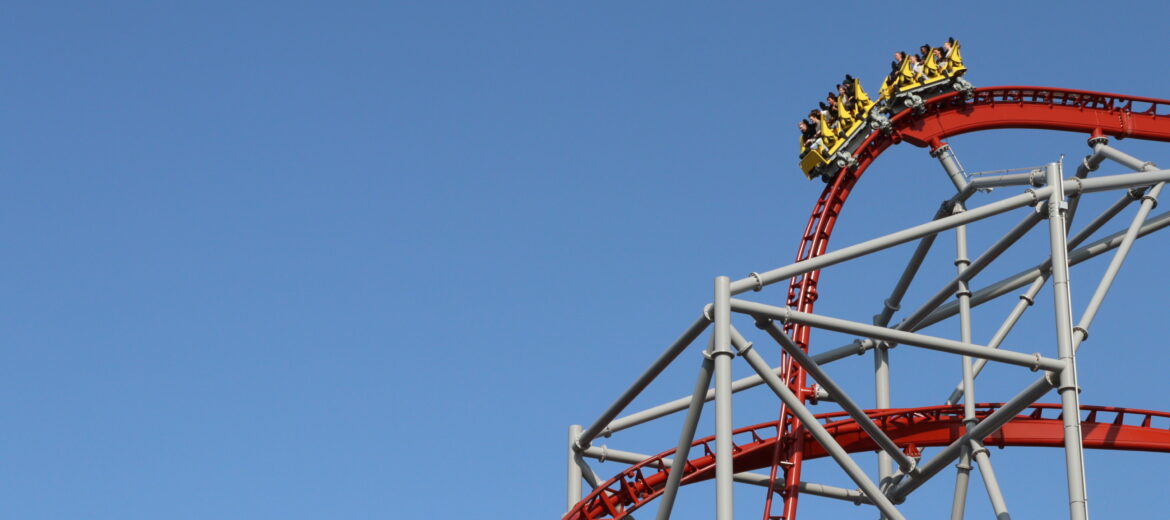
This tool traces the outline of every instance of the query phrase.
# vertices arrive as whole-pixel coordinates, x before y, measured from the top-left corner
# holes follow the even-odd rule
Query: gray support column
[[[732,520],[734,515],[733,502],[733,458],[731,392],[732,373],[731,368],[731,359],[734,355],[731,348],[730,321],[730,280],[725,275],[715,278],[714,305],[714,346],[712,354],[714,361],[716,393],[715,411],[716,415],[716,520]],[[764,371],[771,373],[768,366]]]
[[[765,382],[802,424],[813,438],[824,447],[826,451],[873,502],[882,514],[894,520],[905,520],[893,504],[868,477],[865,473],[808,409],[780,378],[770,371],[767,362],[752,348],[750,343],[735,345],[739,352],[758,374],[764,378]]]
[[[568,430],[567,481],[567,502],[566,511],[571,510],[574,505],[581,501],[582,493],[582,481],[583,477],[581,468],[577,462],[578,453],[575,448],[576,442],[582,431],[581,425],[571,425]]]
[[[921,239],[888,298],[883,301],[882,311],[873,317],[873,324],[882,327],[887,327],[895,312],[900,310],[901,302],[905,294],[938,235],[933,233]],[[885,344],[868,339],[866,341],[873,343],[874,369],[875,405],[878,409],[889,409],[891,404],[889,361],[889,349]],[[878,468],[879,484],[885,486],[893,473],[893,460],[889,454],[883,451],[878,453]],[[949,204],[944,203],[934,216],[934,221],[948,214],[946,210]]]
[[[962,446],[960,454],[959,461],[956,465],[957,471],[950,518],[953,520],[962,520],[964,516],[971,468],[970,461],[970,446]]]
[[[1008,334],[1022,316],[1025,310],[1033,304],[1035,296],[1045,284],[1047,273],[1036,278],[1032,285],[1025,293],[1021,295],[1018,302],[987,345],[987,348],[995,349],[999,347]],[[957,403],[963,395],[965,386],[965,378],[960,380],[944,404],[951,405]],[[980,358],[974,365],[972,371],[972,379],[978,376],[989,361]]]
[[[963,193],[967,187],[968,182],[962,168],[949,144],[942,144],[941,146],[931,151],[930,154],[938,159],[958,192]]]
[[[993,509],[993,511],[996,516],[996,520],[1010,520],[1010,516],[996,476],[991,464],[987,449],[981,444],[975,441],[971,441],[971,447],[972,453],[976,461]]]
[[[666,485],[660,499],[656,520],[669,520],[677,493],[689,454],[705,400],[704,398],[709,388],[714,368],[712,357],[707,355],[701,364],[694,388],[687,415],[682,428]]]
[[[587,448],[595,437],[655,378],[684,350],[690,345],[693,340],[705,330],[710,323],[709,318],[704,314],[699,317],[674,343],[668,347],[634,383],[586,430],[582,434],[578,440],[576,445],[578,449]]]
[[[1073,345],[1071,303],[1068,268],[1066,234],[1064,219],[1065,201],[1059,166],[1054,162],[1047,166],[1048,183],[1055,187],[1048,201],[1048,214],[1049,220],[1055,319],[1058,353],[1065,366],[1059,373],[1059,391],[1061,398],[1070,516],[1070,520],[1084,520],[1088,519],[1079,401],[1075,359]]]
[[[956,289],[956,295],[960,310],[960,340],[967,344],[971,342],[970,292],[965,281],[969,278],[965,272],[970,264],[967,252],[967,241],[966,226],[958,226],[956,230],[956,265],[959,282]],[[953,498],[951,520],[962,520],[964,516],[971,468],[971,455],[969,446],[964,446],[961,451],[957,469],[955,489]],[[976,424],[973,379],[973,369],[971,357],[964,355],[961,359],[961,368],[964,385],[964,428],[969,431]]]
[[[1030,287],[1021,296],[1013,309],[987,345],[988,348],[998,348],[1026,310],[1034,303],[1036,297],[1047,281],[1050,272],[1051,260],[1041,263],[1041,272],[1034,278]],[[1068,241],[1068,249],[1076,248],[1085,240],[1098,230],[1119,213],[1140,195],[1139,191],[1131,190],[1093,220],[1083,229]],[[963,384],[961,380],[947,399],[946,404],[956,404],[962,393]],[[974,377],[978,376],[986,365],[988,360],[979,359],[974,365]],[[937,322],[934,313],[923,322],[930,324]],[[936,312],[943,312],[947,310],[945,307]],[[1086,157],[1087,162],[1094,156]],[[1086,169],[1083,164],[1081,169]]]
[[[910,471],[914,464],[913,459],[906,455],[845,392],[824,370],[820,367],[780,328],[770,320],[758,320],[757,325],[766,332],[824,388],[828,391],[836,403],[842,407],[857,423],[860,428],[868,434],[883,451],[896,460],[903,471]],[[745,344],[748,342],[732,327],[732,339],[737,344]]]
[[[889,348],[882,342],[877,342],[873,350],[874,356],[874,371],[875,405],[878,409],[887,409],[891,407],[891,395],[889,361]],[[879,484],[884,486],[893,473],[893,460],[889,454],[883,451],[878,453],[878,468]]]

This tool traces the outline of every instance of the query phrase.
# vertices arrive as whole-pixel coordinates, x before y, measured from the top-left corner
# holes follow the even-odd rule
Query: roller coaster
[[[1110,145],[1111,138],[1170,142],[1170,100],[1029,85],[974,88],[952,78],[894,93],[834,146],[809,151],[801,163],[806,174],[828,182],[812,209],[793,263],[735,280],[717,276],[712,299],[688,328],[591,424],[568,428],[566,520],[620,519],[656,500],[658,520],[670,518],[677,494],[689,484],[714,479],[716,519],[732,519],[733,482],[766,488],[762,518],[795,520],[802,495],[863,504],[886,519],[906,518],[899,508],[915,491],[957,461],[951,518],[962,518],[970,472],[977,467],[997,520],[1011,517],[987,453],[987,447],[1059,447],[1065,451],[1069,519],[1088,518],[1083,449],[1170,452],[1170,413],[1110,406],[1081,406],[1075,358],[1121,268],[1138,240],[1170,225],[1170,212],[1150,216],[1170,172]],[[829,252],[828,243],[857,182],[885,150],[902,142],[928,150],[954,188],[929,221]],[[1003,129],[1073,132],[1086,135],[1090,153],[1066,176],[1061,161],[1013,173],[974,176],[964,171],[947,139],[962,134]],[[871,322],[814,314],[823,267],[859,262],[901,244],[915,246]],[[897,408],[890,403],[890,349],[899,345],[961,356],[960,384],[937,406]],[[711,332],[691,395],[623,416],[631,402],[709,328]],[[668,415],[686,412],[676,446],[656,454],[635,453],[594,445],[595,441]],[[1040,322],[1055,348],[1043,354],[1008,349],[1004,342],[1047,286],[1055,316]],[[976,401],[976,378],[988,362],[1035,371],[1034,380],[1002,404]],[[874,357],[875,408],[863,408],[834,380],[829,365],[854,354]],[[781,402],[778,420],[736,429],[731,424],[732,393],[764,384]],[[1047,236],[1039,235],[1049,254],[1006,277],[989,281],[979,275],[1020,245],[1034,227],[1047,228]],[[1021,291],[986,345],[972,342],[971,309]],[[1077,318],[1069,294],[1071,267],[1109,254],[1105,274],[1078,287],[1095,289]],[[968,258],[967,227],[1015,213],[1020,220],[974,259]],[[922,264],[943,233],[954,234],[954,276],[943,280],[921,280]],[[803,471],[805,461],[830,457],[857,487],[845,488],[812,482]],[[769,363],[758,346],[732,325],[732,315],[746,316],[780,351],[778,366]],[[1081,227],[1073,225],[1081,200],[1101,192],[1117,199]],[[910,286],[917,282],[938,290],[895,323]],[[835,348],[811,347],[813,328],[851,335],[858,339]],[[788,289],[773,303],[740,297],[786,281]],[[713,400],[715,435],[695,439],[699,417]],[[870,479],[852,455],[878,452],[878,480]],[[629,464],[608,478],[599,477],[587,459]],[[733,381],[730,363],[742,357],[756,375]],[[940,323],[953,324],[958,338],[925,334],[922,329]],[[1128,208],[1133,215],[1111,235],[1100,232]],[[1107,161],[1132,172],[1092,176]],[[810,404],[832,402],[841,410],[814,415]],[[1059,403],[1036,403],[1055,389]],[[1016,188],[1020,193],[994,198]]]
[[[883,81],[876,101],[871,100],[858,79],[847,74],[835,93],[831,92],[819,109],[809,113],[809,118],[801,122],[800,167],[809,179],[820,177],[827,182],[831,181],[834,171],[851,164],[860,145],[874,132],[888,130],[888,116],[906,110],[923,110],[923,100],[947,93],[959,91],[969,96],[974,87],[962,77],[967,69],[963,62],[959,43],[951,37],[940,49],[923,44],[920,56],[896,51],[890,74]]]

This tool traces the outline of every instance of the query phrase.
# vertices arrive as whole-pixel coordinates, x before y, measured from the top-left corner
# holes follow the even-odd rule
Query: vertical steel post
[[[1030,287],[1020,296],[1018,302],[992,338],[987,344],[987,348],[998,348],[1028,307],[1032,306],[1036,297],[1048,280],[1050,260],[1041,264],[1041,272],[1035,276]],[[1067,245],[1070,250],[1077,247],[1123,210],[1139,196],[1138,192],[1131,190],[1094,219],[1075,235],[1069,239]],[[962,395],[963,384],[961,380],[948,398],[945,404],[955,404]],[[987,363],[984,358],[975,362],[974,376],[978,376]],[[1066,230],[1071,219],[1072,204],[1070,201],[1070,212],[1066,217]],[[1093,157],[1104,157],[1097,155],[1086,157],[1087,164]],[[937,320],[925,320],[931,323]],[[1088,325],[1082,325],[1086,331]],[[1075,339],[1081,339],[1079,334]],[[1082,171],[1078,170],[1079,177]]]
[[[701,364],[688,411],[678,442],[665,488],[660,500],[656,520],[669,520],[677,493],[686,464],[689,459],[689,454],[710,383],[714,366],[713,356],[710,355],[713,349],[709,348],[705,353],[705,358]]]
[[[971,343],[971,331],[970,294],[964,274],[970,263],[967,252],[967,242],[966,225],[955,227],[956,235],[956,256],[955,263],[958,273],[959,284],[955,293],[959,303],[960,329],[961,341]],[[951,516],[952,520],[962,520],[964,516],[971,468],[971,447],[965,444],[961,452],[958,464]],[[973,369],[971,357],[965,355],[960,358],[964,389],[964,417],[963,422],[965,430],[969,431],[977,421],[975,416],[973,379]],[[956,213],[963,210],[961,205],[956,207]]]
[[[567,483],[567,502],[566,511],[571,510],[574,505],[581,501],[582,494],[582,471],[577,461],[578,454],[575,448],[575,445],[583,429],[581,425],[574,424],[570,426],[568,430]]]
[[[970,264],[966,251],[966,233],[965,226],[960,226],[955,229],[958,254],[956,261],[960,277],[956,293],[959,297],[960,306],[961,328],[966,335],[962,341],[970,344],[969,320],[970,316],[969,295],[966,283],[962,278],[963,272]],[[951,513],[952,520],[961,520],[964,516],[970,469],[970,449],[964,446],[959,460]],[[968,183],[955,155],[949,145],[943,144],[934,148],[930,153],[938,159],[960,195],[967,189]],[[965,410],[973,404],[970,391],[971,362],[969,356],[962,356],[962,368],[967,390],[965,397]],[[968,430],[971,426],[965,411],[964,423]],[[962,212],[962,206],[958,204],[956,213]]]
[[[889,351],[884,342],[878,342],[874,349],[874,368],[875,404],[878,409],[887,409],[891,407],[890,390]],[[879,485],[885,486],[888,480],[893,474],[893,460],[886,452],[878,452],[878,467]]]
[[[731,362],[734,355],[731,347],[730,322],[730,279],[725,276],[720,276],[715,279],[714,302],[714,347],[711,352],[714,360],[716,395],[715,415],[716,423],[716,520],[733,520],[733,466],[732,417],[731,402],[732,392],[731,385],[732,381]]]
[[[970,459],[970,446],[963,446],[961,450],[959,461],[956,465],[957,471],[950,519],[955,520],[962,520],[964,516],[969,480],[969,475],[971,470]]]
[[[1061,170],[1057,163],[1049,163],[1046,168],[1049,186],[1053,188],[1048,203],[1056,336],[1059,358],[1067,364],[1060,373],[1058,390],[1061,397],[1070,517],[1071,520],[1087,520],[1088,516],[1079,402],[1073,339],[1071,302],[1069,280],[1066,229],[1064,223],[1065,202]]]

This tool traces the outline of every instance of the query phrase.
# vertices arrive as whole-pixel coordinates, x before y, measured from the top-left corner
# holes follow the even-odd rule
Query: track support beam
[[[1069,281],[1066,228],[1064,222],[1066,206],[1060,167],[1057,163],[1049,163],[1046,168],[1049,184],[1055,187],[1049,198],[1048,207],[1057,347],[1060,360],[1066,365],[1059,373],[1059,393],[1061,397],[1064,428],[1064,439],[1070,515],[1070,520],[1087,520],[1088,516],[1080,415],[1079,397],[1073,341],[1071,301]]]

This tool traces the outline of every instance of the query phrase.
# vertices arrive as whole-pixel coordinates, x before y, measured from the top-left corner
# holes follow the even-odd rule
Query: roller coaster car
[[[882,104],[874,106],[848,130],[844,138],[838,140],[831,148],[811,150],[801,158],[800,167],[809,180],[818,177],[828,184],[841,169],[849,166],[854,163],[854,154],[872,133],[888,127],[890,118],[899,113],[909,109],[921,111],[925,109],[924,100],[955,91],[972,94],[975,88],[961,76],[939,78],[917,86],[896,92],[891,98],[882,100]]]
[[[924,110],[924,101],[934,97],[956,91],[970,93],[974,91],[974,86],[959,75],[951,77],[941,77],[913,87],[899,90],[891,98],[887,100],[882,110],[888,116],[892,116],[907,109]]]

